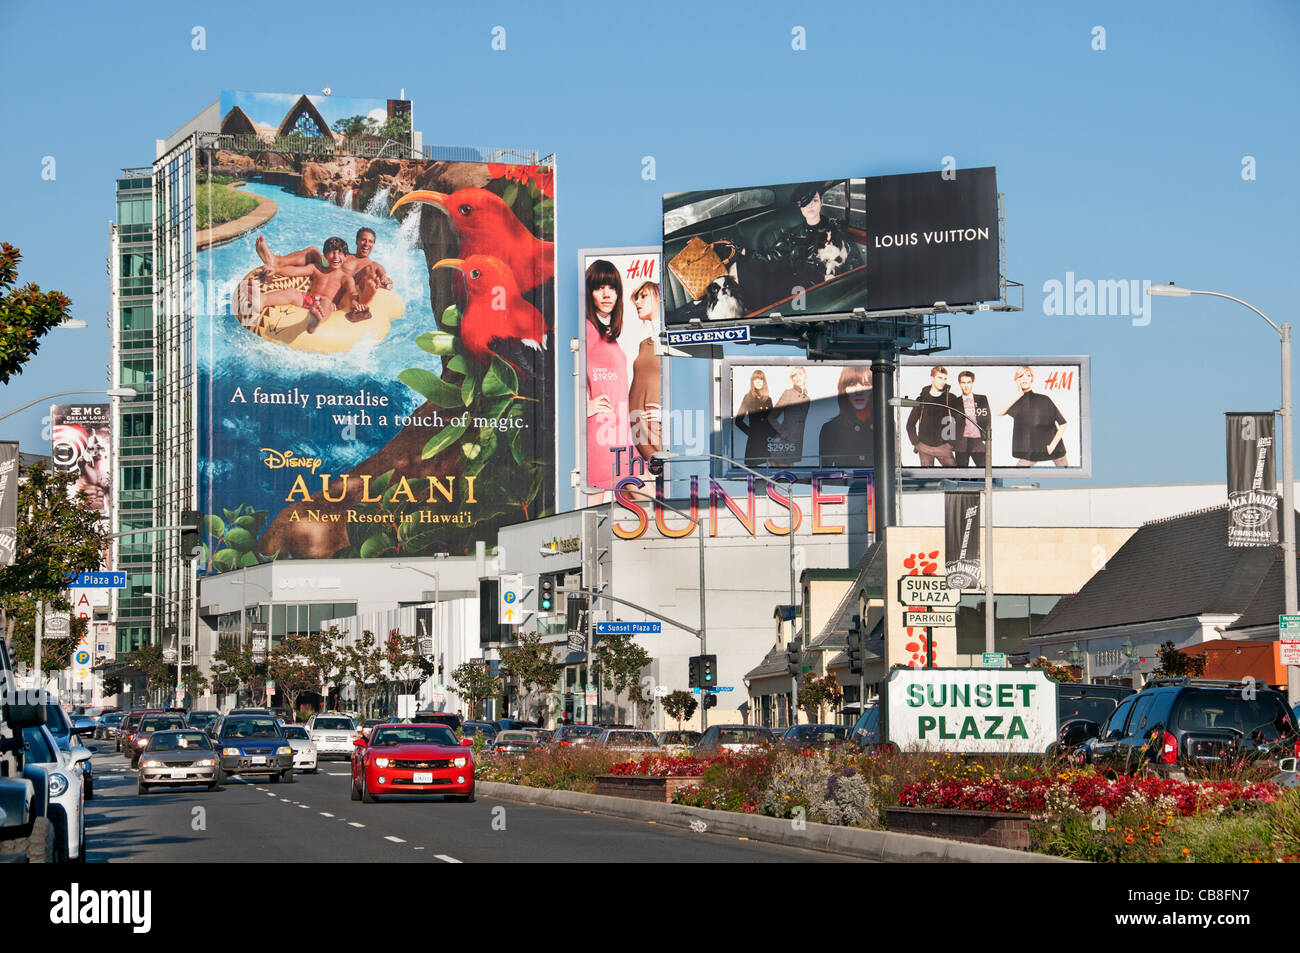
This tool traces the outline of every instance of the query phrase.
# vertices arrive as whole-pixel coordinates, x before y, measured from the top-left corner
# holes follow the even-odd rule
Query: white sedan
[[[353,752],[353,743],[357,734],[357,724],[351,717],[339,714],[316,714],[308,721],[305,727],[319,758],[334,757],[350,760]]]
[[[299,725],[286,725],[284,729],[285,733],[293,752],[293,765],[295,770],[315,774],[318,769],[317,761],[318,759],[317,750],[306,728]]]
[[[55,829],[55,861],[85,861],[85,824],[82,774],[83,762],[89,762],[90,752],[83,748],[84,754],[69,755],[61,751],[50,732],[43,726],[22,730],[25,748],[24,773],[34,786],[44,783],[46,790],[45,814]]]

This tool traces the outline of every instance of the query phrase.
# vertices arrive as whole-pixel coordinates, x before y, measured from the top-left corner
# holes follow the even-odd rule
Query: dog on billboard
[[[821,264],[824,269],[823,281],[828,281],[835,277],[846,264],[849,258],[849,249],[844,240],[838,238],[833,230],[827,229],[819,233],[813,249],[813,257]]]
[[[742,317],[745,313],[739,282],[732,275],[725,275],[714,279],[706,289],[705,300],[705,311],[706,319],[712,321],[736,320]]]

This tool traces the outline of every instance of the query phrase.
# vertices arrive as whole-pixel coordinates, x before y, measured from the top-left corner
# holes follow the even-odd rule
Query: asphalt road
[[[136,774],[127,760],[103,742],[90,742],[94,751],[95,799],[87,803],[88,862],[172,863],[337,862],[421,863],[554,862],[845,862],[844,857],[606,816],[531,805],[480,796],[474,804],[449,803],[437,798],[402,798],[371,804],[351,801],[348,762],[322,761],[318,775],[297,774],[293,784],[234,779],[214,793],[198,786],[158,790],[138,796]]]

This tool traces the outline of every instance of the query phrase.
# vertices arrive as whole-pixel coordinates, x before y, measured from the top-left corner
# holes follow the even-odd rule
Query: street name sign
[[[955,608],[960,602],[962,594],[960,590],[948,588],[945,577],[939,576],[905,575],[898,580],[900,602],[908,606],[945,607]]]
[[[84,572],[69,578],[68,588],[111,588],[122,589],[126,588],[127,575],[125,571],[98,571],[94,572]]]
[[[942,610],[938,611],[904,611],[904,625],[910,627],[920,627],[951,628],[956,626],[956,610]]]
[[[734,686],[715,686],[706,690],[717,693],[734,691]],[[692,689],[692,694],[700,694],[701,689],[698,687]]]
[[[596,623],[596,633],[602,635],[627,635],[660,634],[662,630],[662,624],[657,621],[652,622],[602,622]]]
[[[671,329],[667,331],[667,342],[670,347],[689,345],[741,343],[750,341],[750,332],[748,327],[715,327],[704,329]]]

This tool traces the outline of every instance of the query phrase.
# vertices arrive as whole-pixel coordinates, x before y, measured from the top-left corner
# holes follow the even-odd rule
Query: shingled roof
[[[1228,630],[1237,630],[1265,626],[1269,626],[1276,630],[1278,625],[1279,616],[1285,612],[1285,589],[1284,572],[1285,562],[1281,553],[1276,553],[1263,578],[1240,617],[1229,626]]]
[[[1074,596],[1061,600],[1034,633],[1036,637],[1202,615],[1241,613],[1248,607],[1276,558],[1273,547],[1231,547],[1227,546],[1229,516],[1227,504],[1145,523]]]

